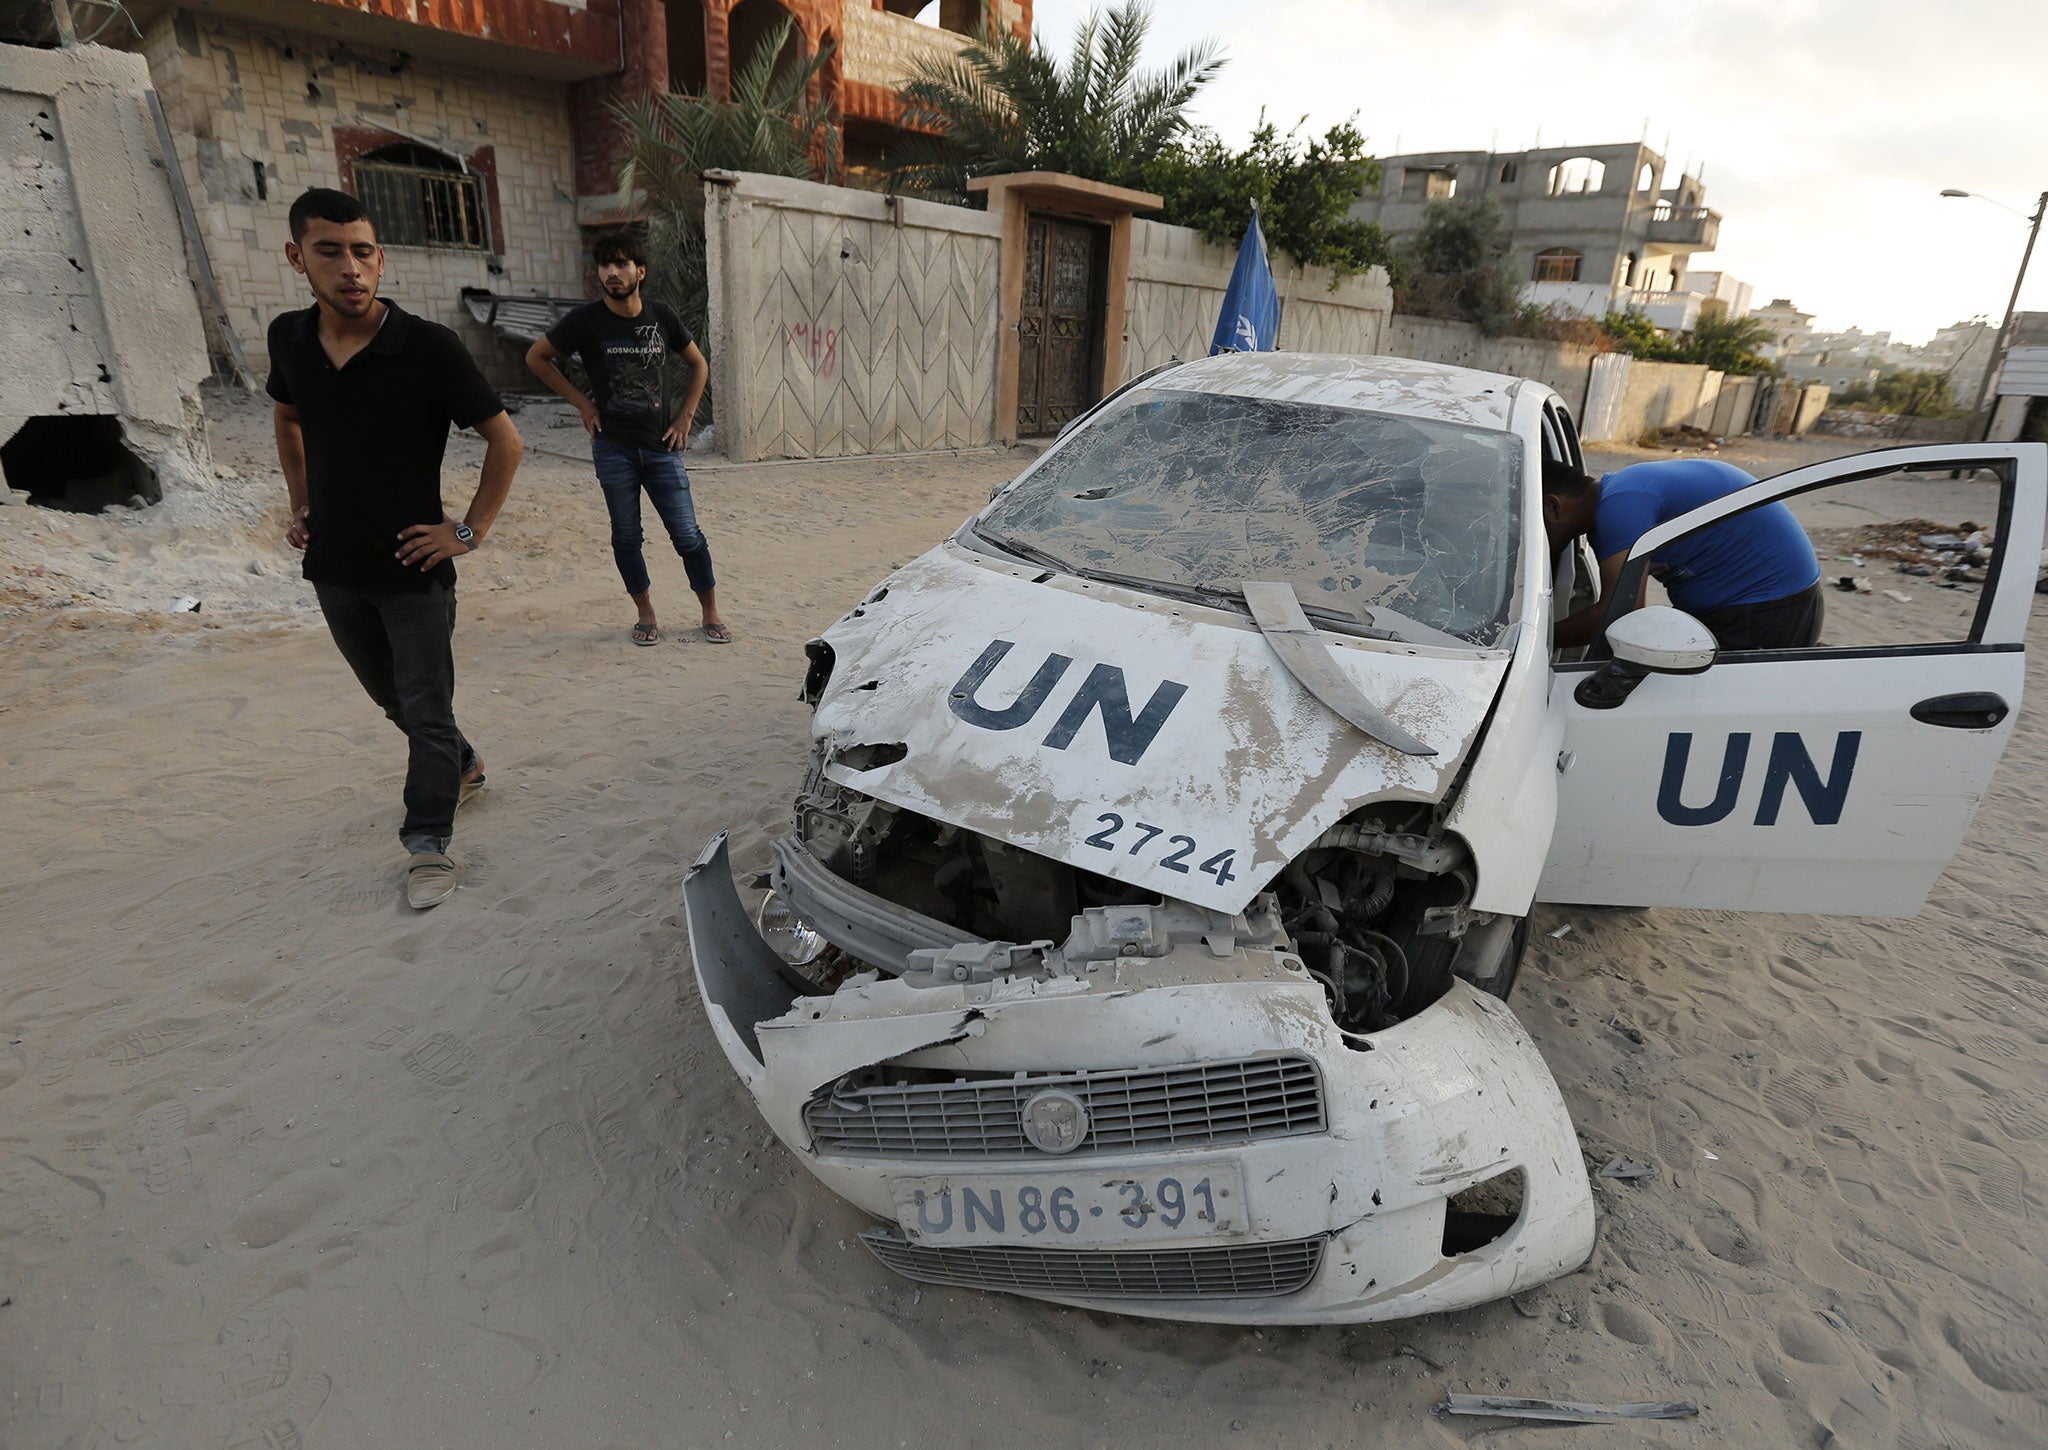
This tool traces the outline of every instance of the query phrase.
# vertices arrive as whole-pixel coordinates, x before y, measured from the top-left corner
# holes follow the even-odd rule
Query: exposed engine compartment
[[[1521,919],[1471,911],[1475,875],[1466,847],[1437,827],[1432,806],[1381,802],[1356,811],[1292,861],[1242,915],[1229,919],[885,802],[829,779],[825,744],[819,744],[794,806],[796,836],[810,857],[846,884],[959,934],[961,942],[947,951],[912,951],[915,964],[871,960],[830,939],[829,913],[805,910],[801,886],[784,878],[781,887],[793,899],[768,909],[794,913],[808,950],[782,952],[809,991],[828,991],[858,971],[895,972],[912,982],[942,968],[952,979],[1003,972],[1052,970],[1110,955],[1154,954],[1174,938],[1213,943],[1222,937],[1293,953],[1323,987],[1334,1023],[1348,1035],[1375,1032],[1410,1017],[1440,998],[1456,975],[1505,998],[1524,944]]]

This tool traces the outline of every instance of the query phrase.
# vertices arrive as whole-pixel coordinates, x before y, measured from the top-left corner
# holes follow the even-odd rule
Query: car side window
[[[1822,619],[1814,651],[1830,652],[1945,646],[1971,642],[1996,575],[2005,484],[1990,470],[1963,470],[1959,477],[1923,470],[1893,471],[1802,493],[1782,502],[1809,541],[1818,569]],[[1661,551],[1651,566],[1650,604],[1669,602],[1701,618],[1732,658],[1776,651],[1740,642],[1739,612],[1802,588],[1779,563],[1775,572],[1751,550],[1682,549],[1683,539]],[[1691,537],[1705,543],[1712,532],[1758,518],[1775,505],[1765,504],[1735,515]]]

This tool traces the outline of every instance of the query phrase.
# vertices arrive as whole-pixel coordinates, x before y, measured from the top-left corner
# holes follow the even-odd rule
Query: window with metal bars
[[[485,199],[479,177],[449,156],[424,146],[407,143],[381,147],[358,158],[353,167],[356,194],[373,219],[380,241],[388,245],[484,250],[490,245]]]

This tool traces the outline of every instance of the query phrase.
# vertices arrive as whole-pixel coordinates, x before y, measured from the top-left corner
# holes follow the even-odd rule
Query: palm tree
[[[892,190],[959,197],[973,176],[1039,170],[1062,172],[1112,184],[1138,185],[1143,166],[1188,129],[1187,108],[1225,62],[1208,40],[1184,53],[1163,71],[1139,72],[1136,62],[1152,18],[1147,0],[1127,0],[1123,5],[1092,12],[1077,29],[1066,63],[1060,64],[1036,34],[1028,44],[1008,32],[983,27],[954,58],[920,57],[901,91],[903,125],[921,132],[885,158]]]
[[[688,94],[659,94],[630,99],[614,108],[628,135],[622,189],[646,208],[650,269],[648,293],[674,306],[695,335],[703,336],[707,314],[703,172],[716,169],[757,172],[807,179],[833,176],[839,168],[838,133],[819,79],[834,49],[829,43],[800,64],[783,63],[784,51],[794,42],[795,22],[787,19],[761,43],[732,81],[729,102]]]

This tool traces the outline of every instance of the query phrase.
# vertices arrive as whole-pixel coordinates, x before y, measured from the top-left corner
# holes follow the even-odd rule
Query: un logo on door
[[[1062,1154],[1075,1150],[1085,1140],[1090,1124],[1086,1107],[1077,1095],[1066,1090],[1051,1089],[1036,1094],[1025,1104],[1020,1115],[1022,1131],[1032,1145],[1049,1154]]]

